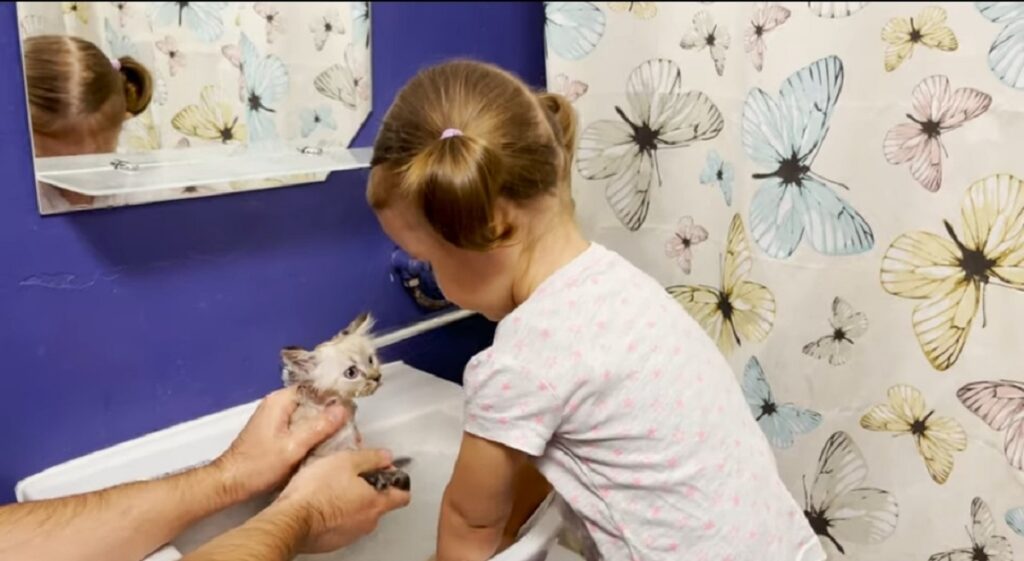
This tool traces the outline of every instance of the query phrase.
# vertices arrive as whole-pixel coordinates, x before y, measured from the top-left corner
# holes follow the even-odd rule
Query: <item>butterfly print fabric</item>
[[[1024,375],[1019,352],[1024,312],[1024,181],[1017,110],[1024,102],[1024,2],[796,2],[594,3],[547,3],[547,67],[550,89],[570,95],[581,121],[572,188],[579,222],[588,234],[659,280],[668,294],[696,320],[729,360],[753,417],[770,443],[783,478],[832,561],[1010,559],[1024,551]]]

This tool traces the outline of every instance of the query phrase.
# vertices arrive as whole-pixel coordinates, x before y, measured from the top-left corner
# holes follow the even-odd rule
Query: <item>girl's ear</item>
[[[316,366],[316,357],[314,353],[295,346],[290,346],[282,349],[281,354],[283,366],[283,374],[284,382],[288,385],[297,384],[309,379]]]
[[[363,312],[352,321],[339,335],[340,337],[354,334],[361,335],[367,335],[374,325],[375,321],[371,314],[368,312]]]

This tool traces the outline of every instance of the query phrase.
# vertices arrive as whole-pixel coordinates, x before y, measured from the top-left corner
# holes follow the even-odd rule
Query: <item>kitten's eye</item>
[[[347,379],[352,380],[356,379],[359,375],[358,369],[354,366],[350,366],[344,373],[344,377]]]

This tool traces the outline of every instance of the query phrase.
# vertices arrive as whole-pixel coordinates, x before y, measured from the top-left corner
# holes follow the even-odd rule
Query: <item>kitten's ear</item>
[[[314,353],[295,346],[289,346],[282,349],[281,354],[282,362],[284,366],[284,382],[287,384],[296,384],[308,378],[316,365],[316,358]]]
[[[339,335],[342,336],[346,336],[354,334],[367,336],[376,321],[369,312],[363,312],[352,321]]]

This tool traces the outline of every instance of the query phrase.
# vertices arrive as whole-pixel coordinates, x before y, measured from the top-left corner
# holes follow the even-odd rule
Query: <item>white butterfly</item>
[[[836,366],[844,364],[848,360],[856,339],[864,335],[868,327],[868,321],[866,315],[856,311],[842,298],[836,297],[832,304],[832,315],[830,322],[832,329],[831,333],[805,345],[802,350],[804,354],[820,360],[828,359],[829,365]]]
[[[1004,536],[996,535],[994,521],[990,510],[986,503],[979,497],[975,497],[971,503],[971,527],[968,531],[971,542],[971,546],[967,548],[957,549],[935,554],[930,557],[928,561],[975,561],[979,560],[992,561],[1013,561],[1012,549],[1008,541]]]
[[[629,230],[636,231],[645,223],[649,211],[651,191],[655,184],[660,186],[661,180],[657,159],[657,150],[684,147],[696,142],[713,139],[721,132],[724,122],[718,107],[702,92],[682,90],[681,71],[674,61],[666,59],[651,59],[640,64],[629,75],[625,90],[627,105],[614,107],[618,120],[600,120],[590,123],[581,134],[576,167],[585,179],[598,180],[609,179],[605,191],[606,198],[617,218]]]
[[[56,22],[39,15],[31,14],[21,18],[19,25],[22,37],[25,38],[49,33],[53,33],[62,26],[56,24]]]
[[[339,35],[345,32],[344,27],[337,12],[332,11],[315,19],[309,26],[310,31],[313,33],[314,45],[317,51],[322,51],[331,35]]]
[[[807,6],[813,14],[819,17],[833,19],[847,17],[863,9],[869,2],[807,2]]]
[[[317,92],[326,97],[340,102],[350,109],[355,109],[360,101],[367,102],[370,94],[365,65],[355,59],[354,50],[351,44],[345,49],[344,64],[335,64],[318,74],[314,80],[314,86]]]
[[[723,26],[716,25],[707,11],[701,10],[694,15],[692,30],[684,35],[680,42],[680,47],[686,50],[699,50],[708,49],[718,75],[722,76],[724,72],[726,52],[730,44],[730,35],[727,29]]]
[[[812,529],[825,544],[830,544],[840,553],[845,554],[844,542],[852,542],[860,544],[876,544],[888,539],[894,532],[898,518],[898,502],[889,492],[877,488],[861,487],[868,475],[868,468],[859,449],[846,432],[838,431],[830,436],[820,454],[816,473],[810,491],[805,487],[804,512]]]
[[[266,39],[268,44],[273,43],[276,35],[281,34],[283,30],[283,18],[278,7],[266,2],[256,2],[253,6],[254,11],[265,21]]]
[[[768,32],[772,31],[787,21],[791,14],[790,10],[777,3],[758,3],[755,7],[744,36],[744,45],[747,52],[755,69],[759,72],[763,69],[765,55],[767,48],[765,40],[765,36]]]

